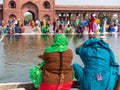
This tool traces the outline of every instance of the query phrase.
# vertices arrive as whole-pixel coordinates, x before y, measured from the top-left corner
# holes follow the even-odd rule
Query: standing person
[[[20,29],[21,33],[24,33],[25,31],[25,27],[23,25],[22,23]]]
[[[100,19],[96,18],[95,21],[96,25],[97,23],[96,33],[99,33],[100,29],[100,22],[101,24]]]
[[[92,38],[91,38],[81,45],[76,48],[76,54],[79,55],[84,65],[84,67],[81,67],[81,66],[77,64],[73,64],[73,67],[75,72],[75,76],[78,81],[78,82],[80,86],[80,90],[115,90],[115,86],[117,82],[118,78],[119,68],[118,70],[119,65],[118,64],[115,60],[114,54],[110,48],[108,44],[101,39],[95,38],[96,37]]]
[[[58,29],[58,33],[64,33],[63,25],[61,24],[60,24]]]
[[[19,18],[18,21],[18,27],[21,28],[21,24],[22,24]]]
[[[43,27],[46,27],[46,21],[47,20],[43,19]]]
[[[120,32],[120,22],[118,25],[118,31],[116,32]]]
[[[32,31],[37,33],[41,33],[41,30],[37,23],[36,22],[34,29],[33,27]]]
[[[4,31],[3,29],[4,34],[10,33],[9,32],[9,25],[5,26],[7,27],[3,27]]]
[[[103,24],[101,22],[99,32],[102,33],[104,32]]]
[[[51,23],[49,19],[46,23],[46,26],[47,24],[50,28],[51,24]]]
[[[55,34],[56,32],[56,20],[54,18],[53,25],[53,30]]]
[[[9,26],[9,32],[8,30],[9,34],[14,34],[15,33],[15,29],[13,24],[12,22]]]
[[[93,24],[95,20],[94,16],[92,16],[90,20],[88,33],[92,32],[90,31],[94,32],[93,28]]]
[[[36,24],[40,27],[40,21],[38,20],[36,20],[35,23]]]
[[[0,20],[0,26],[2,26],[2,20]]]
[[[75,23],[76,27],[79,25],[80,21],[77,15],[76,18]]]
[[[32,28],[34,28],[35,24],[34,20],[32,20],[31,23]]]
[[[68,41],[67,37],[63,34],[57,34],[54,39],[52,43],[52,45],[45,49],[44,54],[38,56],[47,62],[46,63],[43,67],[42,70],[43,71],[42,76],[42,82],[40,86],[39,90],[70,90],[71,87],[73,82],[72,77],[73,70],[71,66],[71,63],[73,58],[73,54],[71,49],[68,49]]]
[[[118,27],[115,23],[114,26],[115,32],[119,31],[118,30]]]
[[[10,26],[13,22],[11,18],[8,20],[8,25]]]
[[[82,31],[86,30],[85,29],[85,27],[87,23],[86,19],[83,19],[80,24],[82,27]]]
[[[40,27],[42,30],[43,26],[43,21],[44,20],[40,19]]]
[[[56,32],[58,33],[59,26],[61,25],[60,20],[58,18],[56,22],[57,26],[56,24],[57,27]]]
[[[93,22],[93,32],[96,33],[97,31],[97,26],[96,22]]]
[[[0,38],[3,32],[3,28],[4,27],[0,26]]]
[[[104,16],[103,22],[103,26],[104,32],[106,32],[107,20],[106,16],[105,18]]]
[[[15,33],[21,33],[21,31],[17,23],[15,26]]]

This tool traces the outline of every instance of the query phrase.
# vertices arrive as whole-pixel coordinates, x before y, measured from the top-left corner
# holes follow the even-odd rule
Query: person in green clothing
[[[8,30],[9,32],[9,27],[8,24],[4,30],[4,34],[7,34]]]
[[[55,36],[53,41],[51,45],[45,49],[43,54],[40,54],[39,57],[43,59],[46,63],[42,68],[42,84],[41,82],[39,90],[70,90],[71,87],[73,82],[73,69],[71,66],[72,61],[73,57],[73,55],[72,50],[68,48],[68,41],[67,37],[63,34],[60,33]]]
[[[75,25],[78,26],[80,22],[79,18],[77,17],[79,16],[76,16]]]
[[[72,33],[72,29],[70,25],[68,25],[65,29],[65,33]]]
[[[48,25],[47,25],[43,27],[41,31],[41,32],[45,34],[49,33],[50,29]]]

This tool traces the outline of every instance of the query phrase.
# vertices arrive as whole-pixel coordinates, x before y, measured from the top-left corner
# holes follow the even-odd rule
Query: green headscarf
[[[54,39],[52,43],[52,45],[45,49],[44,53],[55,52],[62,52],[67,50],[68,48],[67,49],[68,44],[68,40],[66,36],[63,34],[57,34]]]
[[[42,28],[41,32],[44,33],[49,33],[49,28],[50,27],[46,26]]]

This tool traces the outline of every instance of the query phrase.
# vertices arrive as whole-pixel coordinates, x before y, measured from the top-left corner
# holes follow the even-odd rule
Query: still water
[[[29,78],[29,70],[32,65],[36,65],[38,63],[42,61],[38,56],[41,52],[42,54],[44,50],[47,46],[51,45],[52,39],[53,41],[54,36],[50,35],[49,36],[43,35],[11,35],[13,36],[8,35],[4,37],[4,38],[0,44],[0,83],[20,82],[28,82],[32,81]],[[71,63],[78,63],[82,65],[83,65],[79,57],[75,53],[75,47],[81,43],[88,39],[88,35],[67,35],[67,36],[69,40],[69,48],[71,48],[73,52],[74,56],[73,58],[73,62]],[[110,44],[109,45],[113,51],[115,55],[117,61],[120,63],[120,35],[118,34],[110,34],[105,36],[107,36],[107,39],[106,37],[105,41]]]

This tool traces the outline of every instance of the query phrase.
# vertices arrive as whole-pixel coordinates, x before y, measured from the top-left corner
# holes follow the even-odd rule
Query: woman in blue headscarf
[[[118,63],[116,63],[114,55],[108,44],[101,39],[95,38],[91,38],[81,45],[76,48],[76,54],[79,55],[84,65],[84,67],[81,67],[81,66],[77,64],[73,64],[73,68],[75,72],[75,76],[78,81],[78,82],[80,86],[80,90],[114,90],[115,88],[116,83],[117,83],[119,71],[118,67],[119,67]]]

